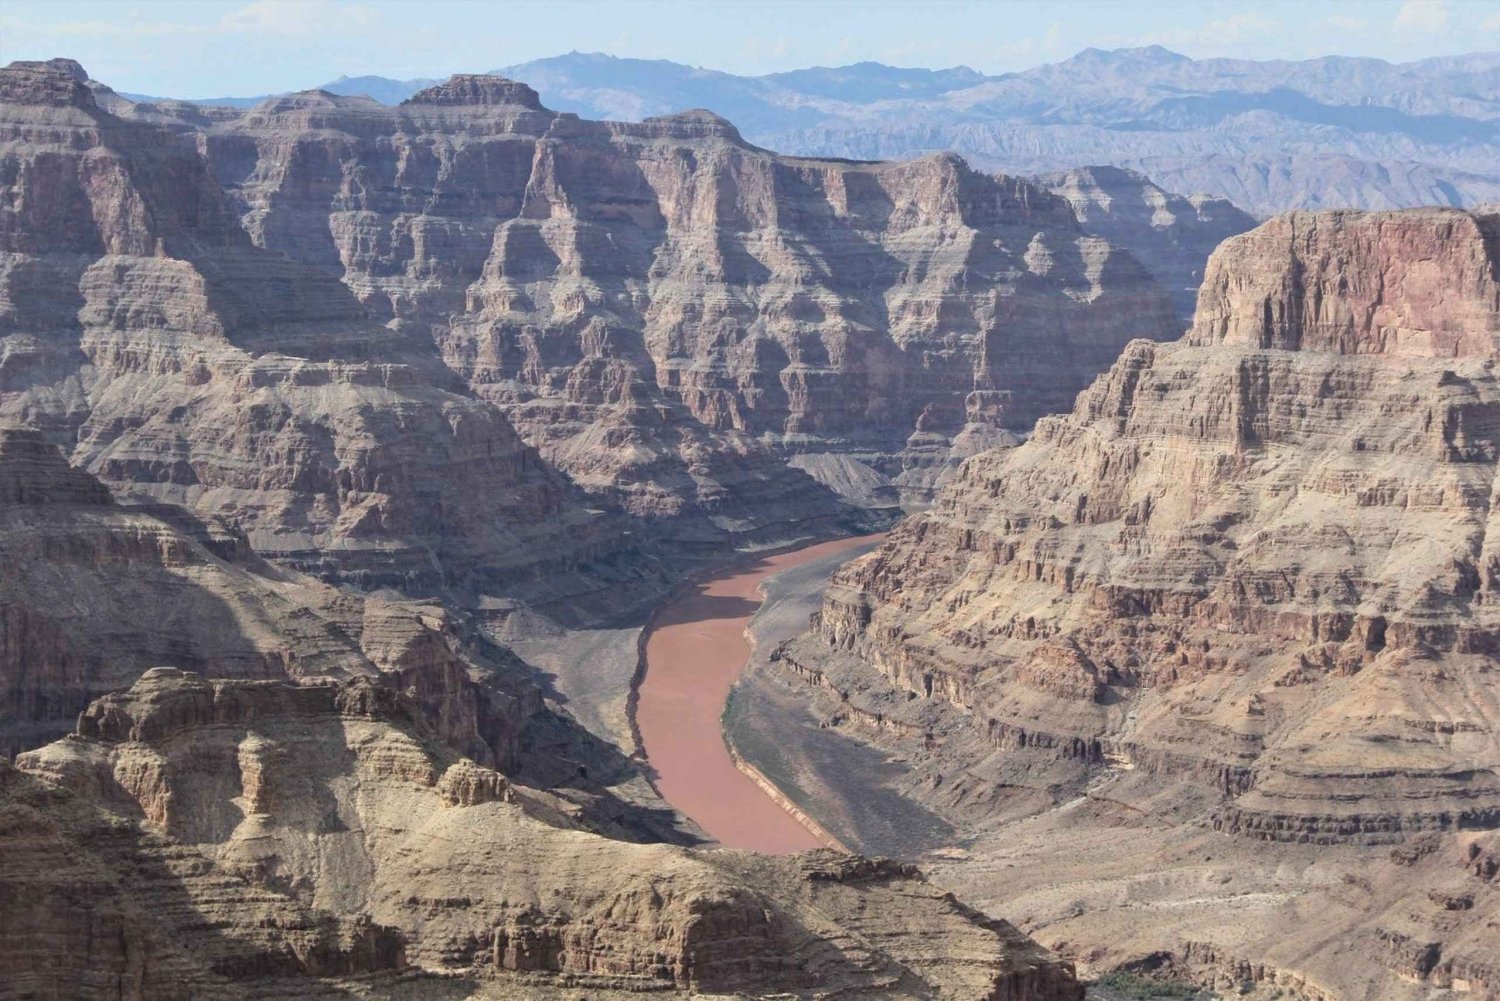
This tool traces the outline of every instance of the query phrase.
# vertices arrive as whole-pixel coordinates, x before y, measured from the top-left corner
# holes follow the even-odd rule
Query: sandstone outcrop
[[[1198,940],[1196,956],[1276,957],[1337,996],[1401,997],[1397,984],[1500,992],[1490,960],[1500,899],[1479,885],[1413,904],[1428,889],[1408,876],[1377,877],[1387,848],[1430,836],[1446,855],[1467,851],[1474,832],[1500,829],[1500,619],[1496,618],[1497,563],[1489,535],[1500,429],[1500,218],[1445,209],[1385,214],[1292,214],[1225,242],[1209,263],[1193,330],[1175,345],[1134,342],[1067,415],[1042,420],[1024,446],[971,458],[929,511],[902,524],[882,548],[836,574],[817,621],[818,640],[793,643],[783,654],[804,678],[839,692],[892,733],[905,728],[927,747],[929,787],[919,793],[969,819],[1035,813],[1081,795],[1109,815],[1127,808],[1169,846],[1195,822],[1234,837],[1208,854],[1253,860],[1248,841],[1347,870],[1372,896],[1338,940],[1385,972],[1355,991],[1354,964],[1296,943],[1309,926],[1284,910],[1240,923],[1233,942]],[[1060,841],[1030,845],[1064,872],[1085,822],[1038,815]],[[1073,950],[1101,949],[1107,922],[1085,916],[1065,921]],[[1166,918],[1136,915],[1168,951],[1183,947]],[[1123,848],[1099,872],[1165,862],[1171,847],[1154,863]],[[845,662],[852,655],[883,676],[867,693]],[[1442,916],[1450,906],[1474,909],[1464,923]],[[1013,914],[1019,905],[1002,894],[989,899]],[[1342,846],[1309,856],[1305,845]]]
[[[1034,182],[1068,201],[1082,229],[1130,252],[1169,292],[1182,327],[1192,325],[1199,290],[1210,253],[1225,240],[1255,227],[1256,219],[1226,199],[1200,194],[1184,196],[1167,191],[1136,171],[1106,166],[1093,166],[1035,176]]]
[[[927,884],[908,867],[852,860],[830,853],[783,859],[618,842],[554,820],[545,798],[425,740],[418,708],[368,680],[295,686],[269,681],[215,681],[160,668],[84,713],[76,734],[0,767],[0,810],[7,836],[0,886],[30,920],[5,922],[0,948],[11,982],[44,996],[112,997],[297,996],[357,975],[367,987],[423,975],[445,977],[456,995],[526,997],[555,985],[584,989],[707,990],[751,997],[815,987],[851,997],[1073,1000],[1083,995],[1071,971],[1006,924],[982,918]],[[42,962],[72,943],[65,963]]]

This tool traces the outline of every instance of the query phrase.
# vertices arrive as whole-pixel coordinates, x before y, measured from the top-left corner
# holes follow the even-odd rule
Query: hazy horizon
[[[1398,63],[1500,50],[1500,8],[1473,0],[1351,0],[1334,6],[1276,1],[1253,4],[1076,0],[1044,9],[1029,5],[951,0],[928,8],[944,13],[913,28],[908,5],[892,2],[855,4],[840,0],[798,4],[769,0],[708,6],[668,0],[630,0],[609,4],[578,0],[519,0],[503,5],[447,0],[419,4],[384,0],[284,0],[112,3],[95,0],[9,0],[0,19],[0,61],[64,56],[78,59],[94,77],[121,91],[193,99],[254,95],[312,88],[341,76],[435,77],[494,69],[576,52],[639,59],[663,59],[705,69],[754,76],[816,66],[844,66],[865,61],[930,70],[966,66],[991,76],[1064,60],[1087,48],[1115,49],[1159,45],[1192,58],[1307,59],[1328,56],[1370,57]]]

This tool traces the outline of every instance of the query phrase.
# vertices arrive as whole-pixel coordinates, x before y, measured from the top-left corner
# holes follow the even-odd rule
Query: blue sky
[[[1368,55],[1398,61],[1462,52],[1500,49],[1500,3],[1495,0],[1239,0],[1055,0],[1051,2],[940,0],[720,0],[614,0],[508,0],[0,0],[0,60],[77,57],[94,76],[122,91],[181,97],[234,96],[307,88],[341,75],[377,74],[402,78],[484,70],[575,50],[664,59],[744,74],[870,60],[908,66],[942,67],[963,64],[992,74],[1065,58],[1083,48],[1160,44],[1195,57],[1301,58],[1326,54]]]

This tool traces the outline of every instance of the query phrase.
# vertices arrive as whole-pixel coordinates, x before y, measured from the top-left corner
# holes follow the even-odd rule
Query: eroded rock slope
[[[1486,853],[1500,825],[1500,622],[1495,613],[1500,567],[1490,535],[1500,429],[1500,218],[1450,209],[1381,214],[1290,214],[1230,240],[1211,258],[1191,333],[1170,346],[1137,341],[1063,416],[1044,419],[1023,447],[973,457],[928,512],[902,523],[885,546],[835,575],[816,632],[785,650],[786,663],[849,700],[843,716],[879,726],[883,739],[917,741],[930,767],[917,794],[974,823],[1032,816],[984,850],[1037,866],[1024,905],[1003,888],[987,896],[1081,955],[1119,961],[1156,951],[1248,980],[1268,978],[1318,997],[1395,997],[1422,990],[1499,992],[1500,901],[1492,883],[1462,875],[1463,858]],[[1228,858],[1241,890],[1205,912],[1206,861]],[[951,866],[952,879],[980,893],[999,868],[981,860]],[[1085,842],[1103,827],[1118,841],[1107,859]],[[1115,893],[1128,882],[1142,894],[1136,912]],[[1342,878],[1350,900],[1319,882]],[[1313,866],[1294,879],[1274,866]]]
[[[202,127],[208,155],[255,243],[339,275],[365,305],[414,338],[430,338],[479,396],[502,406],[526,439],[586,488],[646,517],[683,513],[712,499],[788,490],[763,472],[773,450],[856,454],[897,475],[903,451],[947,442],[969,425],[1022,430],[1069,401],[1131,336],[1170,337],[1170,306],[1131,256],[1078,228],[1065,202],[1022,180],[978,174],[952,155],[891,164],[785,158],[746,144],[730,123],[700,110],[632,124],[585,121],[546,110],[529,87],[498,77],[459,76],[393,107],[316,92],[269,100],[229,123]],[[834,486],[849,473],[832,459],[808,468]]]
[[[0,732],[8,746],[0,761],[0,969],[6,990],[22,997],[96,999],[366,997],[546,998],[567,987],[614,992],[710,990],[749,998],[807,988],[869,998],[1076,999],[1082,995],[1070,969],[1006,923],[985,918],[927,884],[914,868],[831,853],[779,860],[680,847],[688,838],[615,750],[600,746],[548,702],[532,671],[440,607],[347,592],[267,564],[240,537],[168,504],[122,504],[91,474],[68,465],[39,430],[0,427],[0,683]],[[65,730],[63,739],[10,757]]]

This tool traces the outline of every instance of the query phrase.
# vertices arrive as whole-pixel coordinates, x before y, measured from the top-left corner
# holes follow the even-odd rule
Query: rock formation
[[[203,129],[207,153],[254,243],[339,275],[363,304],[413,339],[430,338],[478,396],[502,406],[524,438],[586,489],[648,519],[724,508],[723,519],[743,517],[734,500],[755,494],[761,511],[802,503],[767,444],[792,452],[847,452],[893,476],[908,445],[947,444],[968,425],[1026,430],[1037,417],[1062,408],[1132,335],[1165,338],[1173,327],[1162,295],[1126,253],[1079,230],[1065,203],[1023,180],[982,176],[951,155],[892,164],[791,159],[749,146],[730,123],[701,110],[630,124],[591,122],[547,111],[530,88],[498,77],[460,77],[416,94],[398,108],[316,92],[269,100],[233,121]],[[848,475],[846,462],[803,465],[835,487]]]
[[[280,997],[314,995],[354,976],[367,988],[439,978],[462,997],[545,997],[550,985],[603,989],[705,990],[758,996],[799,988],[832,988],[849,997],[1073,1000],[1083,995],[1070,971],[1006,924],[981,918],[923,882],[911,868],[826,853],[779,860],[608,840],[581,828],[546,794],[519,786],[432,743],[421,710],[369,679],[295,686],[273,681],[211,681],[173,669],[148,670],[128,691],[99,700],[80,717],[76,734],[0,766],[0,828],[5,836],[0,886],[10,918],[0,932],[0,968],[23,995],[95,998]]]
[[[980,176],[951,156],[894,164],[789,160],[747,145],[728,122],[698,111],[634,125],[587,122],[546,110],[526,85],[491,77],[456,77],[393,108],[315,91],[271,100],[241,115],[131,104],[67,59],[3,70],[11,201],[3,226],[5,359],[0,412],[43,428],[109,483],[234,519],[261,552],[330,578],[423,591],[458,584],[514,593],[542,583],[552,569],[607,556],[625,528],[569,499],[570,484],[678,544],[803,534],[848,516],[837,490],[857,508],[889,507],[901,491],[920,499],[950,462],[1065,405],[1132,335],[1171,336],[1165,298],[1129,255],[1080,231],[1064,203],[1022,180]]]
[[[1066,938],[1073,954],[1128,960],[1128,947],[1151,948],[1225,973],[1241,961],[1318,996],[1392,998],[1432,988],[1500,993],[1494,956],[1500,900],[1490,883],[1460,876],[1456,860],[1483,851],[1500,825],[1500,622],[1495,613],[1500,566],[1489,539],[1500,430],[1500,218],[1448,210],[1284,215],[1224,244],[1210,261],[1191,333],[1175,345],[1134,342],[1067,415],[1043,419],[1026,445],[971,458],[929,511],[902,524],[883,548],[836,574],[817,622],[818,639],[794,642],[783,655],[806,678],[841,692],[850,714],[923,741],[930,765],[922,795],[969,820],[1036,813],[1058,840],[1029,843],[1039,875],[1027,891],[1034,930],[1060,901],[1042,905],[1050,878],[1136,879],[1158,865],[1166,900],[1196,893],[1190,880],[1164,891],[1196,823],[1220,832],[1206,858],[1237,859],[1289,899],[1327,891],[1256,868],[1270,858],[1341,867],[1366,902],[1347,912],[1264,904],[1261,911],[1225,910],[1180,926],[1160,914],[1055,913],[1045,942]],[[1121,847],[1091,870],[1066,855],[1088,856],[1085,814],[1045,812],[1077,796],[1104,826],[1155,828],[1156,855]],[[851,655],[883,676],[874,686],[848,663]],[[1004,892],[987,898],[1012,913],[1029,911]],[[1412,851],[1431,842],[1405,868],[1388,853]],[[1134,921],[1130,938],[1107,942],[1122,920]]]
[[[1092,166],[1033,177],[1033,181],[1067,200],[1084,230],[1132,253],[1170,293],[1183,329],[1191,325],[1206,263],[1211,253],[1224,240],[1255,227],[1256,220],[1226,199],[1198,194],[1185,197],[1168,192],[1140,173],[1115,167]]]
[[[439,606],[343,592],[310,578],[274,568],[254,553],[241,533],[165,503],[117,503],[98,479],[68,464],[39,431],[0,425],[0,561],[8,570],[0,579],[0,751],[9,756],[66,734],[92,699],[131,684],[143,671],[165,662],[227,678],[314,681],[331,678],[374,678],[402,691],[429,713],[440,738],[461,752],[491,766],[523,769],[532,718],[545,715],[541,691],[501,650],[481,651],[454,616]]]
[[[333,578],[428,592],[457,580],[513,588],[604,551],[611,544],[599,517],[570,501],[567,486],[519,440],[501,413],[467,394],[425,341],[414,341],[375,322],[336,278],[254,246],[239,226],[193,139],[105,114],[75,75],[46,64],[19,64],[0,72],[5,199],[0,218],[0,415],[43,428],[81,465],[128,492],[230,518],[261,552]]]
[[[170,505],[118,503],[94,476],[68,465],[39,430],[0,427],[0,600],[0,730],[9,750],[0,760],[0,972],[20,996],[130,999],[319,996],[356,977],[363,989],[445,983],[475,997],[545,997],[558,984],[615,989],[710,989],[755,995],[796,987],[836,988],[856,997],[1075,999],[1081,994],[1070,970],[1004,922],[985,919],[925,884],[912,868],[833,855],[779,861],[614,840],[669,836],[641,805],[604,787],[631,774],[574,733],[518,662],[467,633],[440,608],[345,592],[265,564],[240,537]],[[31,747],[65,729],[69,736],[8,761],[15,747]],[[164,661],[198,667],[211,676],[151,664]]]

